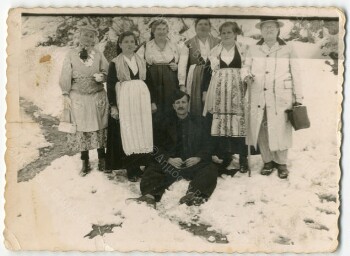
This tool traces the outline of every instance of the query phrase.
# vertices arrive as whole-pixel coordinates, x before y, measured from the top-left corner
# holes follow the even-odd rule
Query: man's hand
[[[248,85],[251,85],[254,81],[254,76],[253,75],[249,75],[244,78],[244,82]]]
[[[175,168],[180,169],[182,168],[182,164],[184,163],[181,158],[169,158],[168,161],[168,163],[175,167]]]
[[[201,158],[199,157],[190,157],[192,158],[187,158],[189,159],[185,160],[185,163],[186,167],[191,167],[197,164],[201,161]]]

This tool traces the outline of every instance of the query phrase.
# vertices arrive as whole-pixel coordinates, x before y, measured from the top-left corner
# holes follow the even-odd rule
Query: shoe
[[[127,168],[127,177],[130,182],[136,182],[142,177],[143,173],[139,167],[135,167],[131,168]]]
[[[275,165],[275,164],[272,160],[271,162],[265,163],[264,162],[264,166],[260,173],[262,175],[268,176],[273,172]]]
[[[91,167],[88,159],[86,160],[82,160],[82,168],[80,172],[80,176],[84,177],[91,171]]]
[[[144,202],[148,205],[154,207],[152,208],[156,208],[156,201],[154,196],[149,194],[145,194],[147,195],[142,195],[141,197],[137,198],[131,198],[127,200],[130,201],[134,201],[138,203],[142,203]]]
[[[248,160],[246,156],[240,156],[239,163],[240,161],[240,167],[239,172],[242,173],[247,173],[249,170]]]
[[[226,168],[221,166],[219,169],[219,176],[222,176],[223,174],[228,175],[232,177],[241,169],[226,169]]]
[[[200,196],[196,196],[196,194],[192,192],[190,192],[188,193],[180,199],[179,203],[181,204],[185,204],[184,203],[188,206],[193,206],[191,205],[198,206],[199,206],[207,201],[207,198],[202,197]]]
[[[276,166],[278,173],[278,177],[281,179],[286,179],[288,177],[289,173],[288,168],[287,170],[287,165],[285,164],[276,164]]]
[[[128,181],[133,182],[137,182],[139,178],[136,176],[132,176],[134,177],[128,177]]]
[[[228,175],[232,177],[238,172],[239,172],[239,169],[228,169],[230,170],[226,170],[224,174]]]
[[[98,160],[98,170],[102,172],[106,171],[105,170],[105,160],[106,159],[102,158]]]

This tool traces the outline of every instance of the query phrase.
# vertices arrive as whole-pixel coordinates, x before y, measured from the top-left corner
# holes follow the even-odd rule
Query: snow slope
[[[105,175],[96,171],[97,159],[96,153],[92,151],[91,158],[95,170],[84,178],[79,177],[80,161],[78,155],[71,157],[65,156],[55,160],[52,164],[30,181],[16,184],[14,188],[15,204],[10,207],[16,208],[6,217],[12,221],[7,231],[8,243],[15,248],[19,246],[28,249],[39,249],[110,250],[128,251],[132,249],[162,251],[166,250],[197,251],[293,251],[298,252],[333,251],[337,245],[339,208],[338,184],[340,176],[339,164],[340,144],[338,128],[340,115],[339,108],[342,90],[337,87],[338,77],[332,74],[322,58],[302,59],[305,102],[308,108],[312,128],[294,132],[294,145],[289,156],[290,177],[286,180],[280,180],[274,172],[269,178],[258,174],[262,164],[259,156],[253,156],[252,178],[242,173],[232,177],[219,178],[217,188],[208,202],[200,207],[179,206],[178,201],[187,189],[188,182],[182,181],[171,186],[155,210],[144,205],[126,204],[125,198],[140,196],[138,185],[127,182],[120,170],[112,181]],[[61,105],[60,90],[58,84],[61,63],[67,48],[50,47],[24,48],[24,74],[20,89],[21,96],[37,105],[47,114],[59,116]],[[193,222],[194,215],[200,216],[201,222],[209,224],[216,230],[226,234],[229,241],[227,245],[214,244],[180,229],[177,221]],[[18,140],[18,149],[27,143],[39,147],[45,144],[38,128],[30,129],[31,135],[21,127],[17,134],[28,134],[25,140]],[[92,224],[122,224],[122,227],[115,227],[111,233],[91,239],[83,237],[91,230]],[[314,56],[315,45],[294,43],[303,58]],[[40,62],[41,58],[48,55],[52,56],[49,61]],[[28,161],[24,158],[22,166]]]
[[[294,132],[294,146],[290,153],[289,163],[291,174],[287,180],[280,180],[274,172],[269,178],[258,174],[262,164],[259,156],[253,156],[253,169],[251,179],[242,173],[232,177],[219,178],[217,188],[208,202],[200,207],[179,206],[178,201],[186,192],[188,181],[182,181],[171,186],[155,210],[144,205],[126,204],[125,198],[140,196],[138,185],[127,182],[120,170],[115,179],[109,180],[104,174],[94,171],[84,178],[79,177],[80,160],[78,155],[71,157],[65,156],[56,160],[33,180],[16,185],[18,200],[17,208],[11,217],[17,219],[10,229],[24,246],[35,249],[41,239],[45,239],[44,248],[53,249],[50,244],[55,243],[67,249],[86,250],[117,250],[126,251],[134,249],[160,251],[164,250],[205,251],[219,250],[248,251],[266,251],[270,250],[285,251],[331,251],[337,246],[337,227],[339,198],[338,197],[339,166],[338,162],[339,156],[337,132],[337,106],[341,92],[336,86],[338,78],[332,74],[322,60],[304,60],[305,67],[313,67],[312,70],[305,69],[303,73],[305,99],[312,125],[310,129]],[[221,245],[210,243],[179,228],[178,221],[192,222],[195,215],[200,217],[201,222],[212,225],[212,228],[227,235],[229,245]],[[118,224],[122,222],[122,227],[115,227],[112,233],[90,239],[83,237],[92,230],[91,224]],[[21,228],[29,223],[38,236],[34,236]],[[97,153],[93,152],[92,159],[95,171],[97,163]],[[31,137],[32,145],[39,141],[41,137]]]

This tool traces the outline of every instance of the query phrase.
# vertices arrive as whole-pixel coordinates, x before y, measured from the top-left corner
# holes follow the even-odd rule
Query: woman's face
[[[155,28],[154,35],[155,39],[165,39],[167,37],[168,33],[168,26],[164,24],[160,24]]]
[[[208,20],[206,20],[202,19],[204,20],[199,20],[199,21],[196,26],[196,33],[200,35],[205,35],[209,34],[210,30],[210,24]]]
[[[278,26],[275,22],[271,21],[272,22],[267,22],[262,24],[261,27],[261,31],[262,37],[266,40],[276,39],[279,31],[279,27]]]
[[[136,48],[136,44],[134,36],[131,35],[129,36],[124,37],[122,41],[119,45],[122,50],[122,52],[126,54],[130,54],[134,52]]]
[[[221,33],[220,32],[221,39],[223,44],[227,44],[232,43],[235,41],[236,34],[233,32],[233,28],[230,26],[226,26],[228,27],[223,27]]]
[[[95,32],[87,30],[83,30],[82,32],[81,30],[79,41],[80,45],[81,45],[85,47],[90,47],[94,45],[95,43]]]

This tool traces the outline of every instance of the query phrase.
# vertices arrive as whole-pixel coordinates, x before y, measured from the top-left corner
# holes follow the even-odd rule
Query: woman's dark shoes
[[[137,182],[139,178],[136,176],[132,176],[134,177],[128,177],[128,181],[133,182]]]
[[[127,168],[127,177],[130,182],[136,182],[142,177],[143,173],[140,168],[141,167],[133,167],[131,168]]]
[[[105,159],[103,158],[99,159],[98,160],[98,170],[102,172],[106,171],[105,170]]]
[[[264,166],[260,173],[262,175],[268,176],[273,172],[275,165],[275,164],[272,160],[271,162],[265,163],[264,162]]]
[[[226,175],[228,175],[232,177],[240,170],[238,169],[226,169],[226,167],[221,166],[218,171],[219,172],[219,176]]]
[[[80,172],[80,176],[84,177],[85,176],[91,171],[91,167],[88,159],[86,160],[82,160],[82,168]]]
[[[287,165],[285,164],[276,164],[276,166],[278,173],[278,177],[281,179],[286,179],[288,177],[289,173],[288,168],[287,170]]]
[[[240,167],[239,172],[242,173],[247,173],[249,170],[248,159],[246,158],[248,157],[240,156]]]
[[[185,204],[184,203],[188,206],[193,206],[191,205],[198,206],[199,206],[207,201],[207,198],[206,198],[196,195],[196,193],[192,192],[190,192],[188,193],[180,199],[179,203],[181,204]]]

